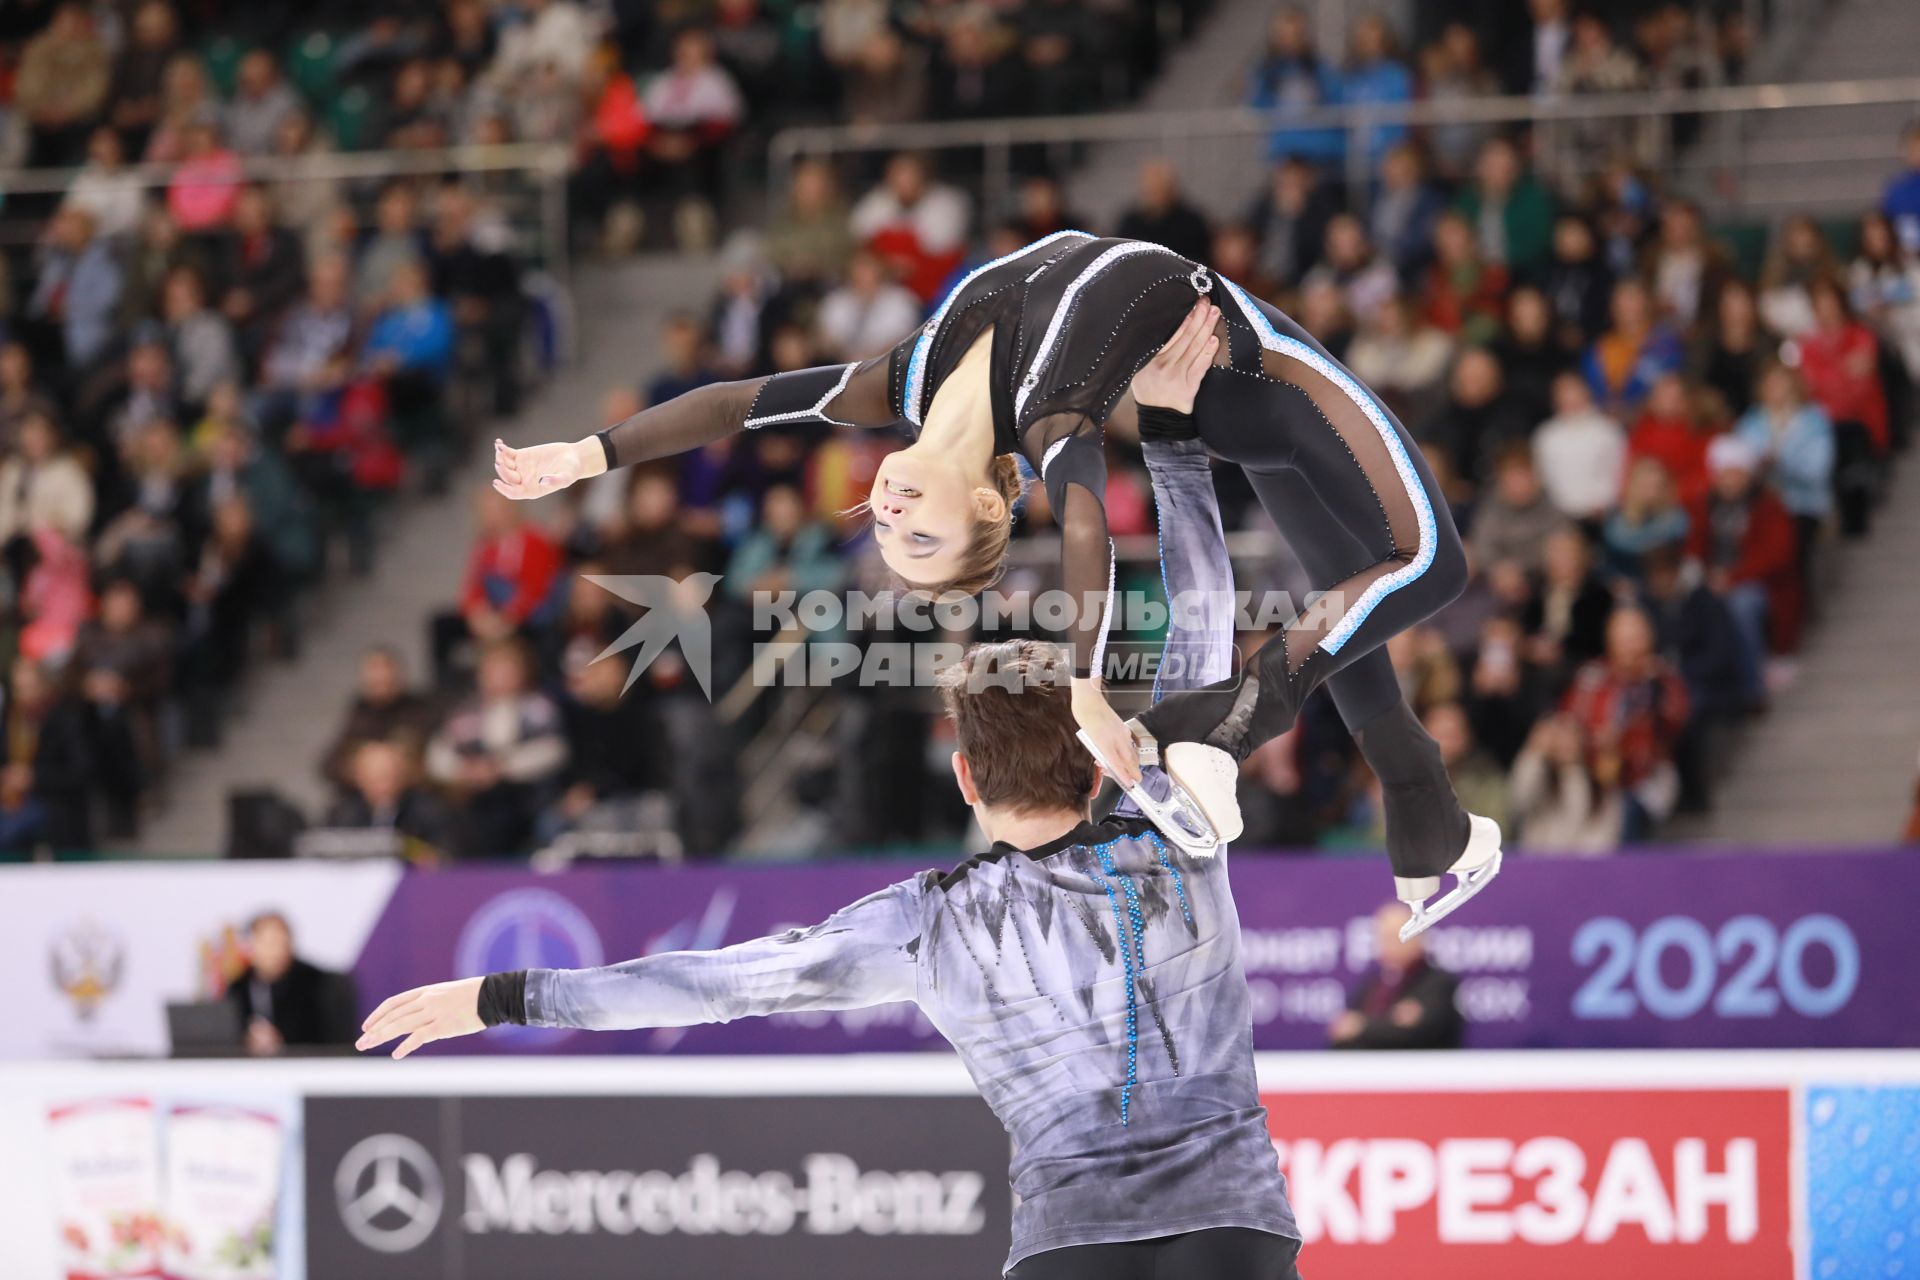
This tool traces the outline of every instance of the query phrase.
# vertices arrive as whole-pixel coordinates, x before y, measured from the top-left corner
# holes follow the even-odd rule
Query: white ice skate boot
[[[1190,855],[1208,858],[1245,829],[1237,801],[1238,766],[1227,752],[1198,742],[1175,743],[1163,753],[1138,720],[1128,721],[1138,752],[1140,783],[1123,789],[1153,825]],[[1113,765],[1083,731],[1078,738],[1110,776],[1117,776]]]
[[[1430,904],[1426,901],[1441,890],[1441,876],[1395,877],[1396,895],[1411,911],[1411,918],[1399,929],[1402,941],[1410,939],[1452,913],[1484,889],[1498,874],[1502,866],[1501,831],[1497,822],[1479,815],[1469,814],[1470,836],[1465,849],[1446,872],[1457,878],[1454,888]]]

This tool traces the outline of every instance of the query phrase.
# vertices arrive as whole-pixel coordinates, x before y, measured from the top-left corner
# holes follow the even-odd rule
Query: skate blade
[[[1501,870],[1504,853],[1497,849],[1490,858],[1479,866],[1458,875],[1455,887],[1433,903],[1408,904],[1412,916],[1399,930],[1400,940],[1407,941],[1420,934],[1464,905],[1489,885]]]
[[[1191,856],[1213,857],[1222,842],[1201,808],[1189,793],[1162,768],[1141,768],[1141,784],[1121,787],[1158,830]],[[1077,737],[1104,770],[1118,781],[1114,767],[1084,731],[1077,731]],[[1166,794],[1160,797],[1146,788],[1149,778],[1165,782]]]

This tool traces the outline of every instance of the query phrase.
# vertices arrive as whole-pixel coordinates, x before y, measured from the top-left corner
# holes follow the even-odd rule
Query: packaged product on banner
[[[149,1101],[136,1099],[93,1100],[54,1108],[48,1112],[48,1174],[59,1234],[63,1274],[70,1280],[127,1280],[158,1275],[161,1226],[154,1108]]]
[[[165,1233],[163,1268],[168,1280],[271,1280],[275,1275],[275,1226],[283,1170],[283,1132],[274,1116],[227,1108],[180,1107],[171,1112],[166,1130]]]

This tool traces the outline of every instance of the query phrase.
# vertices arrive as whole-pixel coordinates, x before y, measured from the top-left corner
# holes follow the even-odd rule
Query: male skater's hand
[[[1190,414],[1198,387],[1212,365],[1219,341],[1215,329],[1221,316],[1218,308],[1203,298],[1195,306],[1166,345],[1134,376],[1131,386],[1136,403],[1140,406],[1166,408],[1182,414]]]
[[[392,1054],[395,1059],[404,1058],[424,1044],[479,1032],[484,1026],[478,1009],[482,978],[474,977],[416,988],[395,995],[382,1002],[363,1023],[363,1033],[354,1046],[367,1051],[404,1034],[405,1038]]]

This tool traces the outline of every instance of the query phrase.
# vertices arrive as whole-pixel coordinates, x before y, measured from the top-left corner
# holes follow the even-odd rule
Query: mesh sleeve
[[[1115,557],[1103,507],[1107,473],[1104,450],[1096,427],[1084,418],[1054,418],[1037,424],[1029,436],[1029,459],[1039,471],[1062,536],[1062,586],[1075,606],[1069,635],[1075,676],[1100,675],[1113,604]]]
[[[608,452],[609,468],[631,465],[696,449],[739,431],[767,426],[826,425],[877,427],[889,426],[899,419],[890,402],[890,355],[882,355],[863,362],[779,373],[772,376],[708,385],[644,410],[600,434]]]

